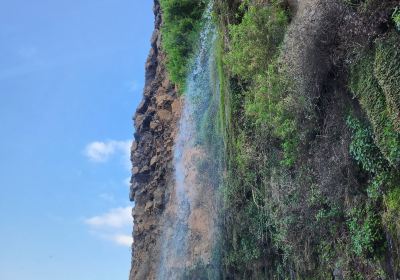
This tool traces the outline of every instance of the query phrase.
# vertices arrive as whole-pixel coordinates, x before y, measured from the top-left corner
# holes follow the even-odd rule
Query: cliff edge
[[[180,112],[180,102],[174,87],[167,77],[165,66],[165,55],[161,50],[161,42],[160,28],[162,20],[159,0],[154,0],[155,28],[151,40],[151,47],[145,68],[146,72],[143,98],[136,111],[134,118],[135,133],[131,151],[131,160],[133,165],[130,192],[130,200],[134,201],[135,205],[133,210],[134,224],[133,234],[134,242],[132,253],[132,265],[129,279],[154,279],[159,259],[159,253],[161,229],[161,218],[164,208],[166,195],[173,179],[172,154],[174,136]]]

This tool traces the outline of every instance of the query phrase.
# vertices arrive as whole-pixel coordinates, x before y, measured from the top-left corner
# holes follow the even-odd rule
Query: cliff
[[[161,50],[161,41],[160,28],[162,21],[159,1],[154,0],[155,27],[151,40],[151,47],[145,68],[146,72],[143,99],[137,109],[134,117],[135,133],[135,140],[132,145],[131,152],[131,160],[133,164],[130,194],[130,200],[136,203],[133,211],[134,223],[134,229],[133,233],[134,241],[132,253],[132,264],[130,279],[154,279],[160,261],[161,223],[161,217],[164,210],[165,200],[173,181],[172,154],[175,131],[180,112],[180,102],[174,87],[168,79],[165,67],[165,55]]]

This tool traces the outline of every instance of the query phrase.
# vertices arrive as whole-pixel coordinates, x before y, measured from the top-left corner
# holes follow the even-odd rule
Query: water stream
[[[216,264],[213,250],[217,237],[217,206],[218,202],[217,193],[220,182],[222,160],[219,154],[222,149],[222,138],[217,129],[219,102],[219,86],[214,53],[217,34],[211,15],[212,11],[212,0],[203,14],[202,27],[199,37],[198,47],[187,78],[183,101],[183,107],[174,149],[175,188],[167,207],[166,221],[164,227],[162,248],[158,279],[179,279],[191,277],[186,275],[193,269],[206,269],[215,268]]]

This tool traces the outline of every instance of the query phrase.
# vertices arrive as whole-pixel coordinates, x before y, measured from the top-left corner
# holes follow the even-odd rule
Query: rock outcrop
[[[132,265],[129,279],[154,279],[159,259],[161,236],[161,219],[165,206],[165,198],[173,182],[173,168],[172,164],[174,136],[180,113],[180,101],[174,87],[168,78],[164,64],[166,55],[161,51],[161,39],[160,28],[162,20],[159,0],[154,0],[155,28],[151,41],[151,49],[146,64],[145,84],[143,98],[136,111],[134,118],[135,130],[135,140],[132,145],[131,152],[131,159],[133,166],[130,193],[130,200],[136,203],[133,211],[134,223],[134,229],[133,233],[134,241],[132,253]]]

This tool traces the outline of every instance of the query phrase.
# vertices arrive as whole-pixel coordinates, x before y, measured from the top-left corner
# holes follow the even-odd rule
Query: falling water
[[[219,172],[222,161],[218,151],[222,150],[222,138],[217,131],[219,88],[214,53],[216,37],[216,29],[211,18],[212,6],[211,0],[203,16],[197,51],[188,75],[184,95],[184,103],[174,150],[175,184],[175,189],[169,202],[166,221],[164,226],[163,241],[158,279],[181,279],[194,268],[212,270],[217,266],[213,252],[217,236],[217,190],[220,183],[221,172]],[[185,276],[191,279],[193,276]]]

